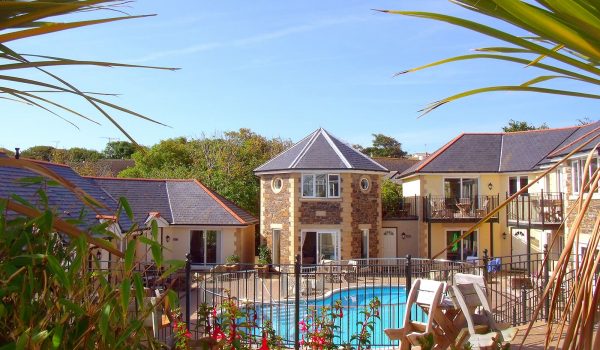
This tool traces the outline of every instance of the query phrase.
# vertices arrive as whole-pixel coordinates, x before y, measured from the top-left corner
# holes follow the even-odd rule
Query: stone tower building
[[[301,254],[303,264],[314,264],[324,259],[333,260],[378,257],[382,248],[379,241],[379,233],[382,227],[381,198],[381,178],[388,173],[387,169],[368,157],[333,136],[323,129],[318,129],[282,153],[255,169],[255,174],[261,178],[261,211],[260,215],[261,241],[271,249],[274,263],[292,263],[296,254]]]

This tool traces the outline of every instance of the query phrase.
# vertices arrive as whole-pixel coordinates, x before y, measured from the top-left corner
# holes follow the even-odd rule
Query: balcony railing
[[[401,198],[399,202],[395,205],[383,206],[383,218],[387,220],[418,220],[418,212],[417,205],[419,201],[420,196],[410,196]]]
[[[463,221],[478,221],[487,215],[499,205],[499,195],[491,196],[476,196],[464,198],[437,196],[431,196],[423,197],[423,217],[425,221],[438,221],[442,222]],[[495,215],[493,219],[497,220],[499,216]]]
[[[532,193],[521,195],[516,198],[509,203],[506,210],[507,220],[511,223],[533,225],[559,224],[563,221],[564,205],[563,199],[564,199],[563,193],[540,192],[538,193]]]

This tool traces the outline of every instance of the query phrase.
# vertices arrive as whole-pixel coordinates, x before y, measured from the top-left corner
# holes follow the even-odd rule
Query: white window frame
[[[340,198],[341,186],[341,178],[340,174],[332,173],[302,173],[301,178],[301,194],[302,198]],[[325,195],[324,197],[316,196],[316,179],[317,175],[326,175],[326,182]],[[304,193],[305,177],[310,177],[308,176],[312,177],[312,195],[305,195]],[[332,176],[337,176],[337,191],[337,195],[329,195],[332,188],[332,184],[336,181],[331,181],[330,178]]]
[[[477,183],[477,192],[476,196],[479,197],[481,192],[480,187],[481,189],[480,177],[478,176],[472,176],[466,175],[464,176],[447,176],[443,177],[442,182],[442,193],[444,197],[446,196],[445,185],[447,179],[459,179],[460,181],[460,193],[462,199],[463,191],[463,179],[476,179]]]
[[[340,260],[341,256],[341,237],[340,230],[315,229],[307,229],[301,231],[301,242],[305,241],[304,240],[304,235],[308,232],[316,232],[316,255],[317,263],[319,263],[320,257],[320,234],[332,234],[334,238],[335,246],[335,260]],[[300,249],[301,255],[300,253],[301,259],[303,255],[302,250],[302,243]]]
[[[575,159],[570,161],[571,173],[571,189],[573,194],[578,195],[581,190],[581,181],[583,177],[584,166],[587,158],[581,158]],[[587,169],[588,173],[588,182],[593,174],[592,169],[592,164],[591,162],[589,168]],[[594,157],[597,167],[600,167],[600,157]],[[600,193],[600,185],[594,194]],[[575,174],[576,170],[579,176],[576,177]]]
[[[275,264],[280,264],[281,262],[281,231],[283,230],[276,228],[278,229],[274,228],[273,230],[272,228],[272,246],[273,262]],[[275,243],[275,242],[277,241],[277,247]]]
[[[362,229],[361,232],[361,259],[369,259],[370,255],[369,254],[369,238],[370,240],[369,235],[370,230],[368,229]],[[366,258],[363,254],[363,251],[365,251],[366,249]],[[366,247],[365,244],[365,237],[366,239]]]
[[[516,178],[517,180],[517,188],[515,193],[519,191],[523,188],[521,185],[521,178],[526,178],[527,180],[527,186],[529,183],[529,179],[528,175],[520,174],[516,174],[508,176],[507,181],[507,188],[510,196],[513,193],[510,193],[510,182],[511,178]],[[528,192],[527,192],[522,195],[524,195],[528,194]]]

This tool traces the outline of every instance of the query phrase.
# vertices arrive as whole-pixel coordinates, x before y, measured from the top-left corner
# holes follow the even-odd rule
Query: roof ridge
[[[389,171],[390,170],[373,160],[372,158],[366,155],[360,151],[351,146],[350,144],[343,141],[338,138],[334,137],[332,137],[336,140],[346,146],[360,155],[364,158],[366,159],[383,170]],[[340,150],[339,149],[336,144],[336,149]],[[357,169],[352,167],[351,167],[351,169]],[[327,132],[326,130],[323,131]],[[346,159],[345,156],[344,159]]]
[[[53,165],[69,168],[73,169],[68,165],[66,164],[52,162],[48,161],[35,159],[23,157],[18,158],[21,159],[34,162],[44,164]]]
[[[285,153],[295,146],[303,141],[312,135],[312,133],[303,138],[299,141],[295,143],[291,146],[283,150],[264,163],[257,167],[257,168],[253,170],[256,171],[261,168],[267,165],[273,161],[281,155]]]
[[[504,138],[505,134],[501,135],[500,151],[499,158],[498,168],[498,172],[500,172],[502,168],[502,164],[504,147]]]
[[[320,128],[316,130],[316,131],[309,135],[310,136],[310,140],[309,141],[304,147],[301,151],[292,162],[289,167],[290,169],[295,167],[299,161],[301,157],[302,157],[306,154],[307,150],[311,147],[320,131],[323,129],[321,128]],[[305,139],[306,139],[305,137],[302,141]]]
[[[548,158],[556,156],[556,153],[564,150],[568,148],[574,144],[581,141],[583,139],[597,131],[600,130],[600,125],[595,128],[589,131],[583,135],[572,141],[566,145],[554,150],[548,154],[545,158]],[[578,130],[580,130],[579,128],[576,130],[572,132],[565,140]]]
[[[354,168],[347,159],[342,153],[341,151],[333,141],[332,138],[327,131],[321,128],[322,133],[324,136],[329,145],[334,149],[334,151],[340,158],[344,164],[348,169],[352,169]]]
[[[190,178],[184,179],[168,179],[146,178],[128,178],[114,177],[92,176],[83,176],[81,177],[100,180],[112,180],[139,181],[160,182],[166,182],[170,181],[177,182],[190,182],[195,180]]]
[[[172,222],[173,225],[175,225],[175,216],[174,212],[172,208],[171,200],[170,196],[168,183],[165,182],[165,189],[167,197],[167,201],[169,205],[169,209]]]
[[[574,129],[578,129],[585,125],[575,125],[571,126],[553,128],[540,129],[530,130],[524,130],[508,132],[501,132],[504,134],[526,133],[533,132],[543,132],[556,131],[569,129],[574,128]]]
[[[219,198],[215,195],[215,193],[199,181],[195,179],[194,178],[194,182],[200,187],[210,196],[216,201],[228,212],[237,220],[242,224],[249,224],[245,221],[238,215],[228,206]]]

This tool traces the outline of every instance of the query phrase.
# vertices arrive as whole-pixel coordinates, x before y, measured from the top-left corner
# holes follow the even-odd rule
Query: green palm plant
[[[382,12],[429,19],[444,22],[465,28],[505,42],[510,46],[487,47],[476,49],[477,53],[452,57],[397,73],[403,74],[452,62],[481,59],[505,61],[523,66],[532,66],[545,71],[542,75],[518,85],[488,86],[464,91],[432,103],[421,111],[425,114],[447,103],[466,97],[487,92],[506,91],[521,91],[600,99],[600,95],[584,91],[564,90],[544,87],[540,84],[556,79],[569,79],[592,85],[590,89],[600,85],[600,70],[597,66],[600,61],[600,6],[596,1],[580,0],[539,0],[533,1],[511,0],[451,0],[451,2],[473,11],[511,24],[515,30],[521,32],[525,30],[529,35],[521,36],[486,25],[465,19],[437,13],[410,11],[382,10]],[[541,61],[551,61],[546,64]]]
[[[492,19],[503,21],[511,25],[509,30],[439,13],[409,11],[381,10],[387,13],[423,18],[444,22],[470,30],[504,42],[507,46],[485,47],[478,49],[476,53],[448,58],[398,73],[403,74],[454,62],[483,59],[509,62],[522,66],[540,68],[543,73],[518,85],[487,86],[461,92],[432,103],[420,111],[426,114],[447,103],[478,94],[501,91],[521,91],[596,99],[600,99],[596,92],[600,82],[600,3],[590,0],[451,0],[451,2]],[[598,323],[597,313],[600,297],[600,285],[595,281],[596,273],[600,267],[600,255],[596,250],[600,242],[600,217],[592,205],[593,193],[597,191],[600,174],[597,168],[592,175],[584,174],[581,185],[583,189],[565,217],[565,221],[570,220],[569,234],[563,251],[551,275],[549,285],[544,292],[544,296],[551,296],[551,311],[545,343],[545,347],[593,349],[600,348],[600,329],[594,326]],[[600,145],[600,128],[595,128],[575,150],[519,192],[509,198],[491,213],[467,231],[460,239],[464,238],[510,202],[515,197],[556,168],[587,145],[596,145],[587,158],[584,169],[588,169]],[[556,79],[577,80],[582,90],[550,88],[543,84]],[[558,307],[559,293],[565,293],[570,310],[561,320],[553,320],[553,310]],[[588,248],[579,261],[573,263],[570,258],[582,235],[589,236]],[[574,272],[576,276],[574,288],[567,291],[552,287],[561,285],[568,271]],[[582,224],[586,216],[595,218],[592,229],[585,230]],[[539,313],[543,305],[539,304],[534,313]],[[521,33],[525,31],[526,35],[514,34],[508,31]]]
[[[134,16],[126,14],[122,9],[131,1],[115,0],[0,0],[0,72],[0,99],[9,100],[24,103],[44,110],[66,121],[76,127],[74,123],[61,116],[57,111],[65,112],[98,124],[94,119],[68,107],[54,98],[52,93],[68,94],[81,98],[119,129],[126,137],[135,142],[129,134],[113,117],[108,110],[114,110],[141,118],[155,123],[163,124],[143,115],[110,102],[101,97],[111,94],[97,94],[83,91],[49,70],[50,67],[65,66],[133,67],[175,70],[174,68],[153,67],[87,60],[78,60],[38,54],[22,54],[11,49],[9,43],[56,32],[94,25],[149,16],[151,15]],[[117,13],[119,16],[104,18],[62,22],[58,21],[69,15],[94,13],[99,11]],[[31,79],[23,77],[25,72],[30,70],[40,71],[47,79]]]

